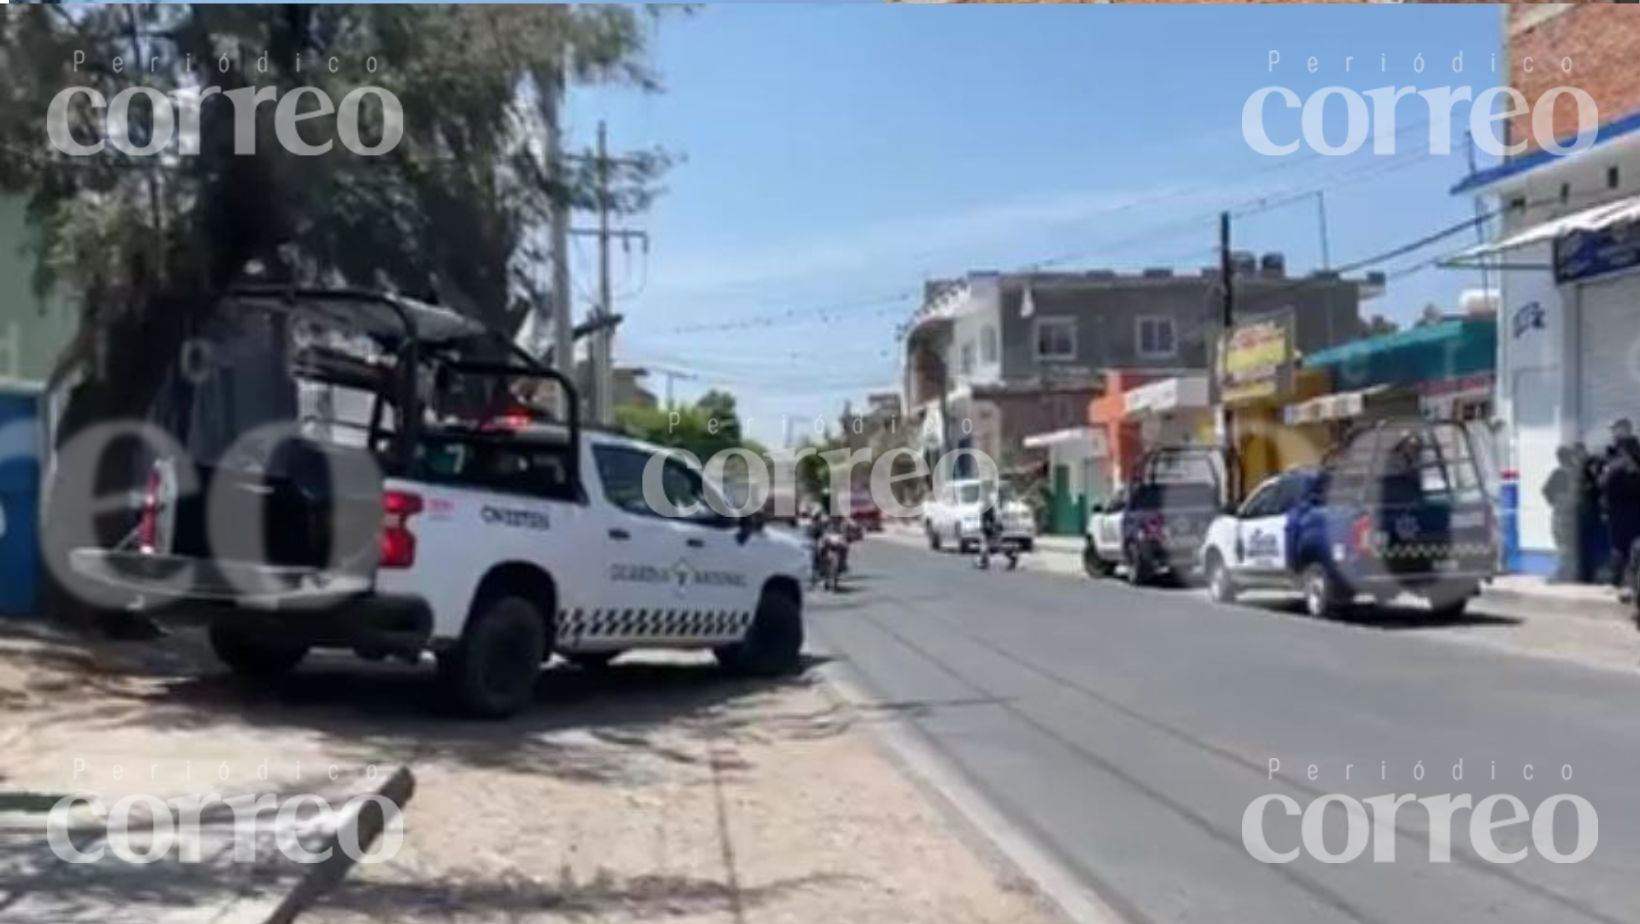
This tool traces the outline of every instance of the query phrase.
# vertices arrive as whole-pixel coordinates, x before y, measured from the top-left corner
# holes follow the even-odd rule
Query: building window
[[[986,364],[995,364],[998,360],[998,344],[996,328],[987,325],[981,332],[981,361]]]
[[[960,354],[960,367],[962,375],[973,375],[975,364],[975,357],[974,344],[971,342],[966,342],[962,344]]]
[[[1173,319],[1165,317],[1139,317],[1137,321],[1137,334],[1138,354],[1141,358],[1152,359],[1160,359],[1171,358],[1177,355],[1176,333]]]
[[[1043,318],[1038,320],[1036,328],[1036,357],[1041,360],[1074,360],[1076,356],[1076,323],[1074,318]]]

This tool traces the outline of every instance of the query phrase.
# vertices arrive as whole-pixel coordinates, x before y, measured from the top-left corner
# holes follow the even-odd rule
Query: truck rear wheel
[[[243,676],[266,677],[287,673],[295,668],[305,657],[309,650],[307,644],[282,642],[252,635],[235,628],[226,620],[214,620],[209,627],[209,640],[215,655],[235,673]]]
[[[1306,612],[1314,618],[1331,619],[1341,615],[1349,602],[1348,596],[1331,570],[1325,564],[1313,563],[1305,570],[1303,587]]]
[[[1147,586],[1153,583],[1155,579],[1155,570],[1144,551],[1138,545],[1130,543],[1126,549],[1127,569],[1127,578],[1129,583],[1134,586]]]
[[[1091,541],[1084,544],[1083,559],[1084,570],[1089,577],[1099,579],[1110,577],[1113,571],[1113,567],[1100,556],[1095,545]]]
[[[1218,553],[1213,551],[1207,560],[1205,578],[1211,599],[1222,604],[1234,604],[1237,600],[1239,591],[1229,570]]]
[[[535,687],[546,653],[546,635],[541,615],[533,604],[520,597],[503,596],[490,601],[471,617],[459,645],[439,657],[439,671],[449,691],[464,712],[481,718],[505,718],[524,710],[532,701]]]
[[[716,648],[714,653],[721,667],[730,674],[763,677],[774,677],[796,673],[802,666],[801,651],[804,639],[804,629],[800,602],[789,593],[778,590],[764,591],[751,626],[746,635],[740,642]]]

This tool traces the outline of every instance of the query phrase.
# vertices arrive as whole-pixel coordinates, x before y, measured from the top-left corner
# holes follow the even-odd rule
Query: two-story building
[[[1528,108],[1506,124],[1503,142],[1523,146],[1519,152],[1462,180],[1452,192],[1476,197],[1485,212],[1495,214],[1493,240],[1448,263],[1483,270],[1502,293],[1498,349],[1497,404],[1507,564],[1520,571],[1547,575],[1556,564],[1551,511],[1542,489],[1556,465],[1556,449],[1580,442],[1597,455],[1608,445],[1610,424],[1625,417],[1640,423],[1640,71],[1632,62],[1640,43],[1640,11],[1617,5],[1555,5],[1505,7],[1510,86],[1519,91]],[[1590,145],[1571,154],[1544,151],[1532,126],[1533,113],[1550,118],[1554,138],[1567,145],[1578,133],[1579,117],[1573,97],[1555,89],[1566,85],[1584,91],[1596,106]]]
[[[1043,474],[1062,509],[1085,509],[1089,493],[1102,497],[1108,477],[1099,460],[1101,441],[1089,425],[1089,408],[1105,391],[1108,372],[1142,373],[1148,381],[1182,378],[1181,387],[1157,389],[1187,401],[1205,402],[1203,387],[1222,320],[1222,288],[1217,267],[1190,274],[1157,268],[1138,272],[1016,273],[972,272],[961,278],[927,282],[924,302],[905,331],[903,360],[906,421],[931,459],[962,448],[986,454],[1005,472]],[[1280,255],[1237,254],[1235,297],[1237,319],[1287,311],[1299,319],[1295,333],[1300,350],[1321,349],[1361,335],[1359,307],[1367,282],[1324,273],[1289,278]],[[1073,526],[1079,515],[1065,516],[1059,527]],[[958,458],[959,473],[966,470],[967,458]],[[1155,404],[1150,410],[1163,415],[1169,410]]]

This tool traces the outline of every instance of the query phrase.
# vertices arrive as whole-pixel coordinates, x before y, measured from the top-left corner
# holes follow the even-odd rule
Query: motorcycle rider
[[[837,519],[829,515],[824,506],[817,506],[812,511],[806,532],[810,541],[811,561],[811,572],[817,584],[822,574],[821,557],[826,549],[830,548],[839,558],[838,567],[839,574],[846,573],[848,545],[846,540],[840,533],[840,524]]]
[[[1018,564],[1018,550],[1011,545],[1002,542],[1002,526],[999,513],[1000,499],[995,491],[990,491],[987,497],[987,502],[981,513],[981,536],[978,568],[988,569],[991,550],[999,547],[1007,558],[1009,570],[1013,570]]]

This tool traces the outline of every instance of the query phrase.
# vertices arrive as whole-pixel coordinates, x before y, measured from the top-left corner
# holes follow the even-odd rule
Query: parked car
[[[850,519],[861,531],[880,532],[883,528],[883,524],[881,511],[871,497],[867,491],[857,490],[851,494],[850,511]]]
[[[1190,579],[1196,571],[1197,553],[1214,517],[1223,510],[1229,489],[1228,462],[1225,452],[1217,447],[1184,446],[1155,449],[1142,461],[1138,480],[1118,493],[1090,517],[1084,544],[1084,569],[1093,577],[1108,577],[1123,569],[1130,583],[1145,586],[1165,577],[1178,581]]]
[[[457,351],[488,333],[447,310],[389,296],[281,290],[236,292],[211,319],[214,364],[202,376],[177,377],[180,454],[156,458],[132,539],[116,547],[74,549],[71,565],[84,582],[160,619],[204,623],[217,656],[238,674],[271,676],[294,668],[313,647],[351,650],[368,660],[394,656],[413,664],[432,651],[450,703],[477,716],[515,714],[532,702],[538,673],[553,655],[596,668],[631,647],[712,650],[727,671],[769,675],[799,670],[806,552],[797,540],[761,529],[761,518],[731,519],[711,511],[711,488],[696,468],[667,453],[659,473],[670,511],[656,511],[646,497],[645,471],[660,448],[612,434],[583,431],[573,410],[562,425],[524,416],[507,407],[516,382],[550,380],[578,407],[572,382],[522,356],[509,363],[462,361]],[[365,412],[349,423],[307,413],[351,403]],[[289,432],[270,434],[269,422],[291,420]],[[292,336],[310,326],[324,333]]]
[[[924,506],[924,527],[930,548],[939,551],[948,540],[961,552],[977,551],[982,535],[982,514],[993,493],[991,485],[978,479],[952,480]],[[1002,530],[1001,541],[1028,553],[1033,549],[1036,536],[1035,519],[1029,507],[1014,496],[1007,485],[1003,483],[994,491]]]
[[[1335,616],[1365,594],[1381,605],[1405,592],[1423,598],[1437,615],[1449,618],[1461,614],[1486,580],[1495,575],[1499,543],[1494,517],[1468,433],[1457,424],[1416,420],[1374,422],[1351,433],[1317,470],[1292,471],[1264,482],[1237,511],[1214,521],[1202,550],[1202,565],[1213,598],[1228,603],[1249,588],[1301,592],[1308,612],[1315,617]]]

